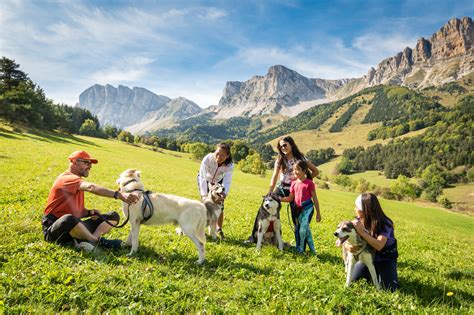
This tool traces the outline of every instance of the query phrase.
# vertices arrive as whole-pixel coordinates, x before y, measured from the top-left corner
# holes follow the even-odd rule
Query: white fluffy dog
[[[147,198],[144,186],[140,180],[140,171],[133,169],[128,169],[122,173],[117,181],[121,191],[139,194],[139,199],[137,203],[129,205],[123,202],[123,213],[130,220],[131,229],[127,239],[126,244],[131,247],[130,255],[137,251],[138,247],[140,225],[161,225],[171,223],[179,225],[184,233],[192,240],[197,248],[199,256],[197,263],[202,264],[205,259],[205,246],[206,208],[201,202],[177,196],[157,193],[149,194]]]

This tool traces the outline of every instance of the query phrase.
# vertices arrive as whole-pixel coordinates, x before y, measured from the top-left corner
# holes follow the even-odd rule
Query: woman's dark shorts
[[[94,233],[98,226],[106,220],[111,221],[119,222],[120,218],[117,212],[108,212],[110,213],[103,214],[96,219],[90,218],[83,220],[77,218],[70,214],[57,218],[51,214],[43,216],[42,221],[43,233],[45,241],[62,244],[71,243],[73,239],[69,232],[78,224],[82,224],[92,233]]]

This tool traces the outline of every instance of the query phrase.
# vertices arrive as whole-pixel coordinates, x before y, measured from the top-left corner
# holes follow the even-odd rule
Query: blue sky
[[[474,1],[465,0],[447,1],[347,1],[292,1],[288,0],[262,1],[229,0],[225,1],[45,1],[1,0],[0,5],[0,55],[14,59],[28,75],[44,89],[47,96],[55,101],[74,105],[82,91],[95,83],[144,87],[155,93],[173,98],[183,96],[204,107],[218,103],[226,81],[245,81],[256,75],[265,75],[269,67],[276,64],[282,64],[308,77],[330,79],[358,77],[366,74],[369,68],[409,46],[413,48],[419,37],[428,38],[450,19],[474,15]]]

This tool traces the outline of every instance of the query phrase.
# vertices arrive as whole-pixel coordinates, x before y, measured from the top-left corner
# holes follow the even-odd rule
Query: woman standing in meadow
[[[224,199],[226,198],[230,190],[234,165],[231,154],[230,146],[226,143],[217,144],[215,152],[210,153],[203,158],[198,175],[198,186],[201,198],[207,197],[209,190],[209,186],[219,182],[225,187]],[[217,221],[217,233],[222,240],[224,238],[224,234],[222,228],[224,216],[224,212],[222,212]],[[224,210],[223,206],[221,210]]]
[[[304,253],[306,243],[307,243],[312,254],[316,254],[314,243],[309,225],[315,209],[316,211],[316,221],[321,222],[321,216],[314,183],[312,180],[311,173],[308,166],[308,162],[300,160],[295,163],[293,170],[296,179],[291,183],[289,196],[281,198],[281,201],[286,202],[294,202],[293,212],[296,214],[295,230],[295,234],[297,230],[300,236],[297,238],[296,249],[298,253]]]
[[[285,136],[278,141],[277,146],[278,156],[274,165],[274,170],[270,182],[269,193],[273,193],[281,197],[285,197],[289,196],[291,183],[294,179],[293,166],[297,161],[306,161],[312,178],[316,177],[319,173],[317,167],[307,159],[299,149],[294,140],[291,136]],[[258,212],[255,220],[251,236],[249,238],[246,242],[256,242],[255,234],[258,228]],[[292,203],[290,203],[293,224],[296,224],[297,217]],[[295,239],[298,240],[300,234],[295,230]],[[279,179],[278,186],[277,184],[278,178]]]
[[[354,226],[358,233],[369,245],[375,249],[374,265],[376,270],[377,276],[380,280],[380,283],[383,288],[393,291],[398,288],[397,260],[398,256],[397,241],[394,235],[394,226],[393,221],[384,213],[376,196],[371,193],[365,193],[358,196],[355,201],[355,210],[357,219],[353,221]],[[361,278],[365,278],[371,281],[370,275],[365,264],[360,261],[356,263],[352,280],[357,280]],[[349,246],[348,250],[353,250]],[[354,249],[355,252],[359,249]]]

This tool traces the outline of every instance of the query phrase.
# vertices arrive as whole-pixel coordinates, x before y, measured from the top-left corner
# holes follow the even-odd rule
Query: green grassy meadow
[[[379,292],[362,280],[348,289],[344,289],[345,275],[339,249],[335,247],[333,233],[339,221],[353,217],[355,193],[318,190],[323,219],[321,223],[311,222],[318,253],[316,257],[296,255],[287,250],[281,253],[274,247],[264,247],[259,254],[252,245],[242,244],[249,235],[262,196],[268,190],[269,174],[264,178],[236,171],[226,206],[224,230],[227,238],[217,243],[210,241],[206,244],[207,260],[203,266],[196,266],[197,251],[189,239],[175,235],[173,226],[145,227],[141,228],[139,252],[134,256],[127,257],[128,249],[117,251],[100,250],[88,253],[43,242],[40,221],[50,187],[57,176],[68,167],[67,157],[73,150],[84,149],[100,161],[92,167],[88,180],[114,189],[117,176],[127,168],[140,168],[145,187],[153,191],[197,198],[196,176],[200,162],[191,160],[187,155],[168,151],[156,152],[115,141],[47,133],[17,133],[3,126],[0,130],[0,273],[0,312],[8,313],[29,312],[48,313],[65,311],[94,313],[106,311],[123,312],[159,312],[306,313],[310,312],[333,313],[407,313],[474,313],[474,254],[472,250],[474,218],[436,208],[424,208],[411,203],[381,200],[383,208],[394,221],[399,245],[399,280],[402,288],[396,293]],[[104,211],[119,210],[122,206],[117,200],[86,194],[86,206]],[[282,215],[284,240],[290,243],[293,239],[285,208]],[[109,236],[125,240],[129,230],[129,225],[122,229],[114,229]]]

